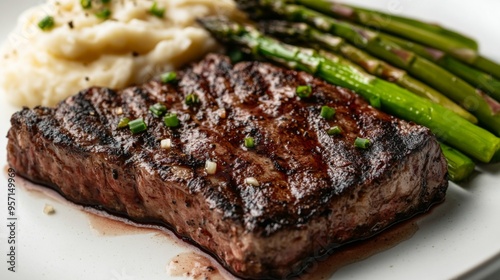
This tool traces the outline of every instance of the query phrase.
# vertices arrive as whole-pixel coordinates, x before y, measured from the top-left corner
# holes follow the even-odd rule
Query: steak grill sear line
[[[54,189],[72,202],[98,208],[139,222],[165,225],[211,254],[236,275],[246,278],[286,278],[298,273],[310,257],[355,240],[365,239],[396,223],[428,210],[431,205],[443,201],[447,187],[447,166],[435,137],[424,127],[395,118],[373,108],[351,91],[328,84],[305,73],[287,70],[266,63],[244,62],[232,65],[227,57],[209,54],[205,59],[177,73],[177,82],[163,83],[156,81],[118,91],[102,88],[89,88],[51,108],[23,109],[12,116],[8,140],[8,162],[19,174],[33,181]],[[161,103],[168,109],[163,113],[177,116],[179,125],[175,127],[165,125],[164,118],[152,113],[148,108]],[[134,120],[142,118],[146,129],[135,134],[128,128],[116,128],[124,117]],[[301,98],[297,96],[297,87],[310,86],[311,95]],[[368,140],[362,148],[355,146],[356,138]],[[197,97],[197,102],[187,105],[186,96]],[[323,106],[329,106],[328,118],[322,117]],[[244,143],[252,138],[251,147]],[[329,133],[335,126],[337,133]]]

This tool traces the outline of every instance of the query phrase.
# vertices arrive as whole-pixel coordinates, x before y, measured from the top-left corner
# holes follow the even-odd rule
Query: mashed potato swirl
[[[113,0],[107,5],[94,0],[92,9],[84,9],[78,0],[50,0],[44,4],[26,11],[20,18],[17,26],[1,49],[0,86],[10,102],[19,106],[51,106],[82,89],[92,86],[102,86],[114,88],[122,88],[132,84],[138,84],[152,78],[162,72],[173,69],[200,58],[206,53],[217,49],[217,45],[207,32],[196,24],[195,18],[218,14],[234,17],[237,13],[234,3],[230,0],[156,0],[156,6],[166,10],[163,17],[154,16],[150,11],[154,2],[146,0]],[[48,31],[42,31],[38,26],[38,22],[48,15],[55,19],[55,27]],[[106,7],[112,12],[109,19],[104,20],[94,15]]]

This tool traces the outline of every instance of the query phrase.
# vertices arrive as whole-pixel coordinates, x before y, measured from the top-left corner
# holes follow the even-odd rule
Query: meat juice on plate
[[[353,243],[311,260],[310,265],[303,273],[294,279],[312,280],[328,279],[344,266],[361,261],[391,248],[412,237],[418,229],[416,218],[415,218],[391,227],[382,233],[370,239]],[[168,229],[155,225],[141,225],[122,218],[111,215],[105,212],[83,207],[69,202],[52,190],[38,185],[18,177],[18,183],[22,190],[27,191],[32,195],[58,202],[69,207],[75,207],[85,210],[89,225],[93,232],[100,236],[115,236],[154,233],[158,236],[167,237],[180,246],[193,246],[178,238]],[[191,247],[192,252],[182,253],[167,261],[166,267],[167,275],[177,277],[186,277],[196,280],[210,279],[211,280],[230,279],[234,277],[212,258],[195,248]]]
[[[194,252],[189,252],[187,253],[179,254],[170,261],[167,266],[167,270],[170,276],[181,276],[188,277],[195,280],[203,280],[207,279],[214,280],[223,280],[230,279],[229,273],[227,271],[225,274],[221,273],[217,266],[214,265],[214,261],[206,257],[201,255]]]

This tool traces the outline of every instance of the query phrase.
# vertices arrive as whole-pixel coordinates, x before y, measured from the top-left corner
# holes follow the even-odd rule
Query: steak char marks
[[[351,91],[330,85],[305,73],[282,69],[265,63],[247,62],[232,65],[225,56],[209,55],[202,61],[178,73],[179,83],[163,84],[155,81],[118,91],[102,88],[90,88],[62,102],[55,108],[24,109],[13,115],[8,136],[8,163],[21,175],[35,182],[51,187],[73,202],[102,209],[139,222],[164,224],[218,258],[230,271],[243,278],[285,278],[299,272],[309,257],[349,242],[367,238],[395,223],[427,210],[432,205],[443,200],[447,186],[447,167],[435,137],[424,127],[397,119],[374,109]],[[181,123],[178,128],[168,128],[147,109],[157,102],[165,104],[169,111],[178,115]],[[133,119],[143,117],[148,126],[147,132],[133,135],[129,129],[117,129],[117,124],[122,117]],[[313,96],[302,100],[295,96],[298,85],[312,85]],[[336,109],[336,115],[330,121],[319,116],[323,104]],[[355,148],[354,143],[356,137],[370,138],[371,146],[366,149]],[[209,176],[204,168],[207,159],[217,163],[217,173]],[[199,97],[199,105],[187,106],[184,101],[186,96],[193,93]],[[326,131],[337,124],[343,131],[341,135],[329,136]],[[256,145],[252,150],[244,146],[244,137],[254,137]],[[172,140],[171,149],[161,149],[160,141],[167,138]],[[254,177],[259,184],[244,183],[248,177]]]

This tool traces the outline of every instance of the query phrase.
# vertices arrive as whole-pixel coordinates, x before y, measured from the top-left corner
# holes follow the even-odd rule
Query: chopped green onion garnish
[[[55,26],[55,22],[53,17],[51,16],[47,16],[41,20],[38,24],[39,28],[44,31],[46,31],[50,30]]]
[[[101,0],[101,1],[103,4],[107,4],[111,2],[111,0]]]
[[[155,116],[160,117],[164,115],[167,111],[167,109],[163,104],[159,103],[157,103],[149,108],[149,112],[150,110]]]
[[[119,128],[119,129],[127,127],[130,121],[130,119],[126,117],[125,117],[121,119],[120,118],[119,124],[118,122],[117,128]]]
[[[255,141],[253,137],[247,137],[244,139],[244,143],[245,147],[250,148],[254,148],[255,146]]]
[[[92,6],[92,1],[90,0],[81,0],[80,2],[83,9],[90,9]]]
[[[177,77],[177,76],[176,72],[167,72],[161,75],[161,82],[165,84],[170,83],[176,81]]]
[[[327,134],[331,136],[332,135],[338,135],[342,133],[342,129],[339,126],[335,126],[328,129]]]
[[[188,96],[187,94],[185,101],[186,105],[191,106],[199,103],[200,101],[199,102],[199,97],[195,94],[189,94]]]
[[[311,96],[312,92],[312,87],[309,85],[301,85],[296,88],[296,93],[298,97],[303,98],[308,98]]]
[[[163,120],[164,120],[164,124],[168,127],[172,127],[173,128],[179,126],[179,122],[178,118],[176,114],[170,113],[165,116]]]
[[[376,96],[375,96],[371,98],[370,99],[370,105],[375,108],[380,109],[381,107],[381,102],[380,97]]]
[[[370,140],[368,139],[361,138],[357,137],[354,143],[355,147],[363,149],[367,149],[370,145]]]
[[[135,134],[143,132],[143,131],[147,130],[147,125],[144,120],[143,118],[140,118],[129,122],[128,124],[129,128],[133,134]]]
[[[101,19],[107,19],[112,15],[111,10],[107,9],[109,8],[106,8],[102,9],[102,10],[95,13],[95,16]]]
[[[151,7],[149,11],[151,14],[159,18],[163,18],[164,17],[165,9],[166,8],[162,8],[158,7],[158,3],[155,1]]]
[[[336,112],[336,110],[328,106],[322,106],[320,116],[328,120],[332,119]]]

